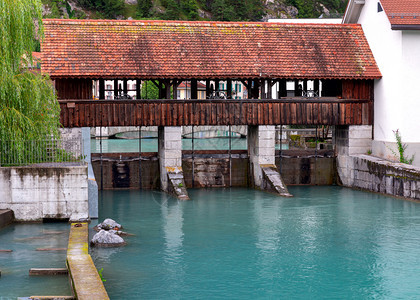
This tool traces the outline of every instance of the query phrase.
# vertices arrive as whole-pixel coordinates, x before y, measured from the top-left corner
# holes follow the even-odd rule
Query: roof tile
[[[364,79],[381,78],[380,73],[360,25],[260,23],[162,21],[71,20],[52,20],[44,20],[45,39],[42,45],[43,60],[42,69],[53,77],[128,78],[193,78],[202,79],[221,78],[253,78],[257,77],[276,78],[349,78]]]

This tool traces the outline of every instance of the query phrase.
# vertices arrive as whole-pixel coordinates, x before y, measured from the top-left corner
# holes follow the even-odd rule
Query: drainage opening
[[[43,218],[43,223],[56,223],[58,222],[63,223],[67,223],[69,222],[69,218]]]

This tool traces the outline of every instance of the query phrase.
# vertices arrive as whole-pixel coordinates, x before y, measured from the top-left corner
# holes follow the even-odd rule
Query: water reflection
[[[175,294],[178,294],[178,289],[184,285],[185,275],[183,264],[183,257],[184,253],[183,246],[184,235],[183,230],[183,224],[184,220],[183,215],[183,207],[181,203],[173,199],[169,199],[169,200],[161,204],[161,209],[162,223],[165,243],[164,246],[164,253],[163,257],[165,264],[164,266],[166,270],[165,277],[167,277],[166,281]]]

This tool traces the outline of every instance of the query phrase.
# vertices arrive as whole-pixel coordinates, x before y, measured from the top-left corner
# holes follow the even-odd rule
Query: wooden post
[[[266,88],[266,81],[265,79],[261,79],[261,99],[267,99]]]
[[[268,79],[267,82],[267,89],[268,87],[267,94],[267,99],[273,99],[272,94],[272,90],[273,86],[275,83],[275,81],[270,79]]]
[[[279,100],[281,97],[287,97],[287,83],[286,79],[281,79],[277,82],[279,82],[279,87],[278,96]]]
[[[228,99],[232,99],[232,81],[231,79],[227,79],[227,97]]]
[[[191,79],[191,99],[198,99],[198,88],[197,79]]]
[[[177,99],[178,95],[177,94],[178,87],[181,81],[179,81],[175,79],[172,81],[173,93],[173,99]]]
[[[320,88],[319,90],[320,85],[320,81],[319,79],[315,79],[314,82],[314,93],[316,96],[317,94],[319,98],[320,96]]]
[[[141,80],[137,79],[136,80],[136,99],[141,99]]]
[[[307,91],[307,80],[303,80],[303,92],[306,92],[302,95],[307,95],[305,94]]]
[[[171,86],[170,81],[171,80],[167,79],[165,80],[164,81],[164,89],[163,93],[164,92],[163,96],[165,96],[162,98],[167,99],[171,99]]]
[[[114,79],[114,98],[115,100],[118,95],[118,79]]]
[[[105,80],[103,79],[99,79],[99,99],[103,100],[104,98],[105,100]]]
[[[294,81],[294,95],[295,97],[299,97],[302,95],[299,95],[299,91],[300,93],[298,86],[299,88],[299,81],[300,80],[296,79]]]
[[[123,92],[126,96],[128,93],[128,81],[129,80],[125,79],[123,81]]]
[[[210,99],[209,98],[211,94],[211,83],[209,79],[207,79],[206,82],[206,99]]]

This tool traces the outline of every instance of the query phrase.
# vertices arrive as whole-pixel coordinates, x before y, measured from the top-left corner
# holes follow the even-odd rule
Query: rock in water
[[[126,244],[126,243],[123,238],[122,238],[116,234],[114,230],[108,231],[104,230],[100,230],[99,232],[94,235],[91,241],[91,245],[94,246],[111,247],[122,246]]]
[[[113,220],[108,218],[109,219],[106,219],[101,223],[97,225],[99,229],[109,230],[118,228],[118,230],[122,228],[122,226]]]

